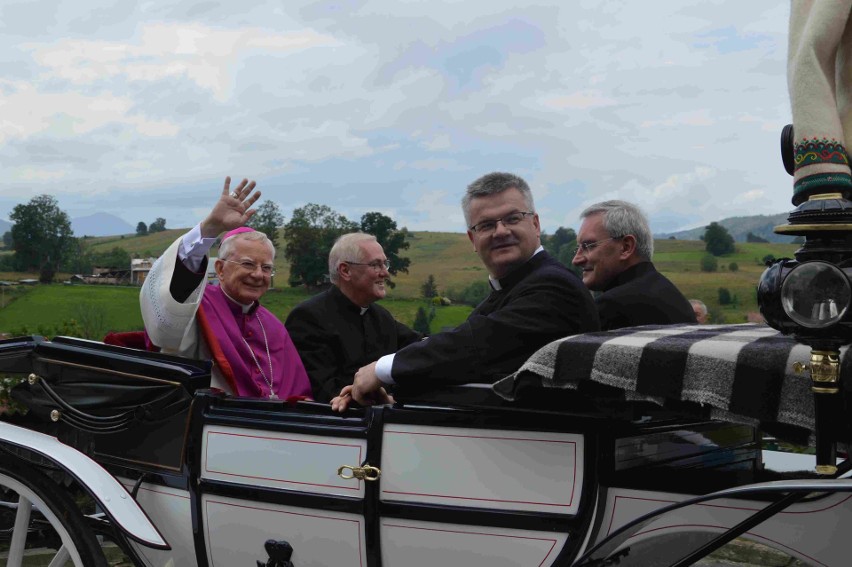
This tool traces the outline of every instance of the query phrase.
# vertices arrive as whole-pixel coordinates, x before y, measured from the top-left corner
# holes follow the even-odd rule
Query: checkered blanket
[[[622,389],[629,400],[648,400],[663,404],[668,400],[694,402],[710,410],[711,418],[752,424],[770,430],[777,424],[796,430],[795,438],[802,440],[812,439],[814,412],[809,374],[795,375],[792,369],[794,361],[810,361],[810,348],[764,325],[746,324],[742,325],[654,325],[572,336],[555,341],[536,352],[518,371],[494,384],[492,389],[503,398],[513,400],[520,389],[527,385],[576,390],[582,381],[590,381]],[[843,348],[841,354],[843,376],[849,376],[850,359]]]

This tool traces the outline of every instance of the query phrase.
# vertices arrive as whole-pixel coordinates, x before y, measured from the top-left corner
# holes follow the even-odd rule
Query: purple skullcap
[[[229,238],[238,234],[249,232],[255,232],[254,228],[244,226],[243,227],[239,227],[228,232],[222,237],[221,242],[223,242]]]

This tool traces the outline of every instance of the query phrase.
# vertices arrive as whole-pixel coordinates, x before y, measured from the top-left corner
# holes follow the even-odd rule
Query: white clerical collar
[[[362,316],[368,311],[369,307],[361,307],[360,310],[360,315]]]
[[[493,276],[489,275],[489,283],[493,290],[498,291],[502,290],[502,286],[498,278],[494,278]],[[534,252],[530,257],[530,259],[536,255],[544,250],[543,246],[541,244]]]
[[[227,294],[220,285],[220,289],[225,297],[232,302],[241,307],[243,314],[247,314],[254,304],[254,302],[247,305],[241,303],[237,301]]]

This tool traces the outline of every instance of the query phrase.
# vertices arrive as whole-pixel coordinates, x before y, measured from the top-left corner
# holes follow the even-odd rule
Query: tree
[[[735,262],[731,262],[728,267],[729,271],[734,272],[738,271],[738,264]]]
[[[284,225],[284,216],[279,207],[275,202],[267,200],[262,205],[257,208],[257,212],[249,220],[248,225],[256,230],[264,233],[272,243],[275,248],[278,249],[278,239],[277,241],[278,228]]]
[[[419,306],[412,327],[415,331],[419,332],[425,336],[428,336],[430,333],[430,322],[426,310],[423,306]]]
[[[396,275],[400,272],[407,273],[410,262],[409,258],[400,256],[400,251],[408,249],[410,245],[407,240],[411,235],[405,227],[398,229],[395,221],[379,212],[368,212],[361,217],[360,230],[365,233],[375,236],[378,242],[382,247],[390,263],[388,271],[391,275]],[[391,288],[395,287],[394,282],[388,278],[388,284]]]
[[[93,265],[101,268],[130,269],[131,257],[130,253],[125,249],[118,247],[114,247],[107,252],[95,253],[91,255],[91,260]]]
[[[721,287],[718,290],[718,299],[720,305],[727,305],[732,303],[732,297],[730,292],[727,288]]]
[[[576,238],[576,234],[574,230],[570,228],[560,227],[551,236],[547,236],[542,239],[542,246],[553,256],[557,256],[562,247],[569,244],[575,247]]]
[[[148,228],[146,224],[141,221],[137,224],[136,231],[137,236],[144,236],[148,234]]]
[[[75,242],[68,215],[58,207],[57,199],[49,195],[40,195],[30,200],[27,204],[15,205],[9,219],[15,223],[11,230],[15,253],[15,263],[19,271],[40,271],[39,279],[44,282],[51,282],[56,271]]]
[[[6,231],[3,235],[3,243],[5,248],[10,249],[14,248],[14,242],[11,231]]]
[[[576,239],[577,237],[576,232],[570,228],[560,227],[550,236],[542,234],[542,245],[546,251],[578,275],[581,275],[581,270],[574,266],[572,263],[577,245]]]
[[[431,274],[429,274],[426,281],[422,284],[421,289],[422,297],[429,299],[433,298],[439,295],[434,276]]]
[[[166,231],[166,220],[159,216],[156,220],[149,224],[148,229],[148,233],[150,234],[158,232]]]
[[[715,256],[719,256],[735,252],[734,239],[724,227],[713,221],[706,229],[702,239],[705,243],[705,250]]]
[[[490,285],[485,280],[477,280],[466,287],[456,299],[461,302],[470,305],[475,306],[477,305],[487,298],[491,291]]]
[[[75,238],[73,243],[69,247],[68,253],[64,257],[60,268],[64,271],[76,274],[92,274],[92,266],[91,253],[85,247],[83,243],[83,238]]]
[[[746,238],[746,242],[753,243],[768,243],[768,240],[755,234],[751,232],[748,232]]]
[[[317,287],[325,283],[328,275],[328,254],[336,238],[345,233],[357,231],[359,226],[326,206],[309,203],[303,207],[295,209],[289,222],[284,225],[284,234],[286,241],[284,253],[285,257],[290,263],[289,284],[294,287],[301,285],[312,287]]]
[[[706,272],[716,272],[718,268],[718,262],[716,258],[711,254],[705,254],[701,260],[701,271]]]

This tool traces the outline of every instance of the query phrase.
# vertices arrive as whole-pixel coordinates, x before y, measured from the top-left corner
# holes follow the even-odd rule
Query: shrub
[[[706,272],[716,272],[718,268],[718,262],[715,256],[709,254],[705,254],[701,260],[701,271]]]
[[[730,292],[727,288],[721,287],[718,290],[718,299],[720,305],[729,305],[732,301],[732,297]]]
[[[738,264],[735,262],[731,262],[728,267],[729,271],[734,272],[738,271]]]

